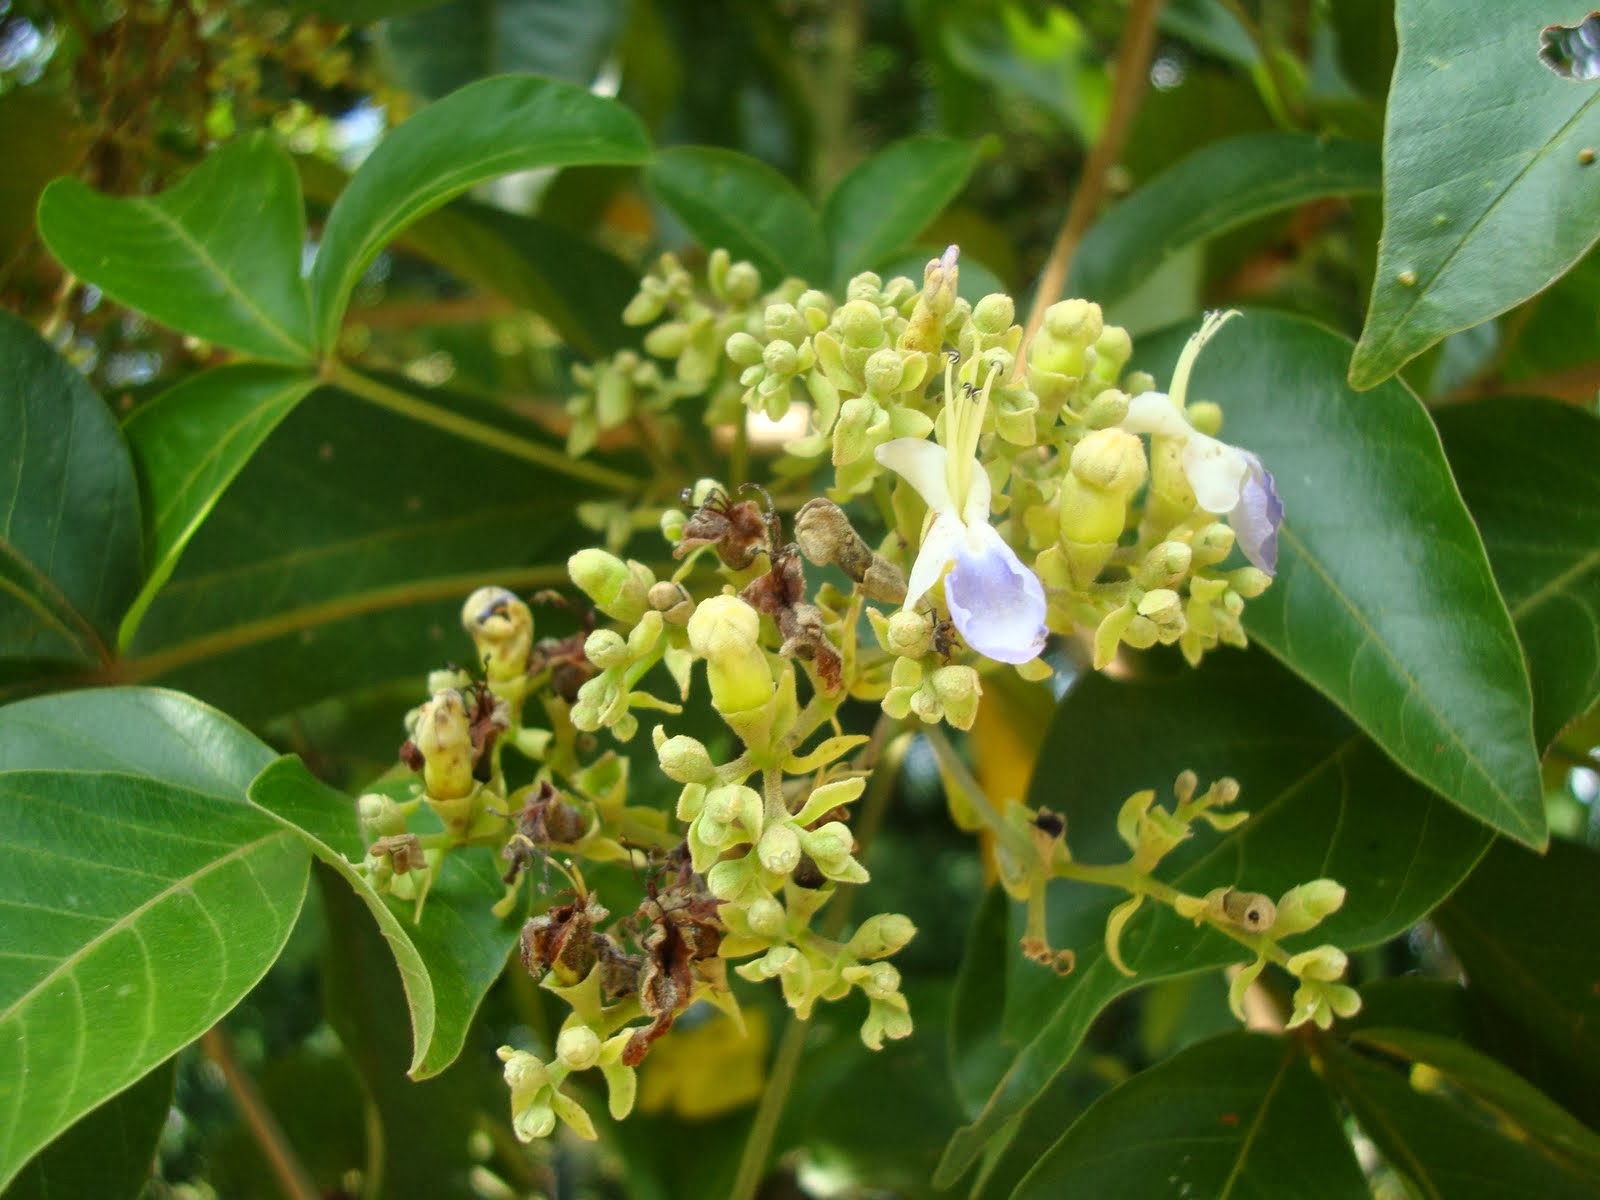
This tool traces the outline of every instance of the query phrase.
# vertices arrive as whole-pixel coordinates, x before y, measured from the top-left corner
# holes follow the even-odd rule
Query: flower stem
[[[586,461],[569,458],[565,453],[414,396],[357,372],[336,362],[328,368],[327,379],[335,386],[378,406],[413,420],[568,477],[596,484],[614,491],[628,493],[638,490],[641,481],[626,473]]]
[[[1072,258],[1097,211],[1104,194],[1108,173],[1122,153],[1131,124],[1145,89],[1162,0],[1133,0],[1113,67],[1115,75],[1111,105],[1099,137],[1092,148],[1035,291],[1015,374],[1021,378],[1026,352],[1048,309],[1060,296],[1066,282]]]
[[[201,1036],[201,1048],[221,1071],[242,1119],[272,1171],[283,1194],[291,1200],[319,1200],[320,1190],[295,1152],[256,1084],[239,1063],[231,1037],[219,1023]]]

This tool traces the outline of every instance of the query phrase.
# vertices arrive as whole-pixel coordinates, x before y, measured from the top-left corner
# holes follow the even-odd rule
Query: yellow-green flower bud
[[[981,333],[993,336],[1004,334],[1015,321],[1015,307],[1013,299],[1008,295],[1001,293],[994,293],[985,296],[974,306],[972,316],[973,323]]]
[[[1334,880],[1322,878],[1292,888],[1281,897],[1277,906],[1278,917],[1274,930],[1280,936],[1287,936],[1309,930],[1340,908],[1346,898],[1346,889]]]
[[[658,724],[656,728],[656,747],[659,763],[663,773],[673,781],[686,784],[694,783],[703,784],[715,776],[715,766],[708,751],[701,741],[685,735],[666,737]]]
[[[1107,384],[1115,383],[1123,368],[1132,356],[1133,347],[1131,338],[1127,330],[1121,326],[1106,325],[1095,343],[1095,358],[1093,375]]]
[[[1174,628],[1181,629],[1183,624],[1183,600],[1174,590],[1166,588],[1156,588],[1148,592],[1142,597],[1137,606],[1137,613],[1149,619],[1160,629],[1169,630]]]
[[[664,539],[670,544],[675,545],[682,540],[684,528],[687,522],[687,515],[678,509],[667,509],[662,512],[659,522],[659,529]]]
[[[764,831],[757,845],[757,855],[763,867],[774,874],[787,876],[799,865],[801,854],[799,837],[792,823],[783,822],[771,826]]]
[[[885,624],[886,646],[890,653],[906,658],[915,659],[928,654],[932,647],[933,619],[931,615],[913,610],[902,609],[889,616]]]
[[[722,289],[724,297],[733,304],[744,304],[753,300],[760,291],[761,281],[759,270],[752,264],[741,260],[731,264],[727,270]]]
[[[1082,410],[1081,417],[1085,424],[1092,429],[1106,429],[1118,426],[1126,419],[1129,406],[1129,394],[1114,388],[1107,388],[1094,397]]]
[[[901,352],[891,348],[884,348],[875,352],[867,359],[863,372],[868,388],[885,397],[900,391],[905,375],[905,358]]]
[[[470,726],[462,696],[455,689],[438,692],[421,710],[413,740],[424,758],[424,782],[428,795],[435,800],[459,799],[471,793],[474,788]]]
[[[870,999],[881,1000],[887,999],[899,993],[901,982],[900,972],[890,963],[875,962],[859,967],[848,969],[848,976]]]
[[[844,823],[835,821],[799,835],[804,850],[825,870],[842,863],[850,857],[854,844],[853,835]]]
[[[772,697],[774,681],[766,659],[759,645],[760,619],[755,609],[736,596],[722,595],[706,599],[698,605],[688,624],[689,641],[694,652],[707,661],[707,670],[714,706],[724,714],[738,713],[759,707]]]
[[[1243,599],[1252,599],[1261,595],[1271,583],[1272,577],[1254,566],[1247,566],[1228,573],[1227,578],[1231,589]]]
[[[1221,432],[1223,416],[1221,407],[1213,402],[1199,401],[1187,405],[1185,412],[1186,419],[1197,432],[1214,437]]]
[[[970,729],[975,719],[982,690],[977,671],[972,666],[958,665],[947,665],[932,671],[929,682],[943,709],[946,720],[955,728],[965,730]]]
[[[574,554],[568,559],[568,571],[574,582],[604,614],[628,625],[636,623],[647,609],[647,593],[655,581],[647,568],[638,563],[626,562],[603,550],[589,547]]]
[[[846,950],[859,960],[879,959],[894,954],[906,945],[916,934],[916,929],[910,919],[900,913],[877,914],[866,920],[848,942]]]
[[[784,377],[792,376],[800,367],[800,352],[794,344],[783,340],[773,340],[766,345],[763,351],[762,361],[767,371],[773,375]]]
[[[730,335],[725,346],[725,351],[730,360],[740,367],[745,368],[757,365],[763,362],[763,348],[761,342],[748,332],[741,330]]]
[[[685,625],[693,611],[693,601],[683,585],[669,580],[660,580],[647,591],[647,602],[652,610],[660,613],[668,624]]]
[[[558,1037],[555,1052],[555,1059],[572,1071],[586,1070],[597,1063],[601,1049],[601,1041],[598,1035],[586,1025],[576,1025],[563,1030]]]
[[[991,395],[996,430],[1004,441],[1016,446],[1032,446],[1037,440],[1037,416],[1040,407],[1038,396],[1028,389],[1007,387],[998,389]]]
[[[406,831],[406,820],[404,814],[394,800],[387,796],[376,793],[362,795],[357,802],[358,817],[364,831],[372,838],[400,835]]]
[[[1097,341],[1103,330],[1103,315],[1098,305],[1081,299],[1071,299],[1053,304],[1046,311],[1043,326],[1035,338],[1029,352],[1029,361],[1041,370],[1073,378],[1083,377],[1090,363],[1089,348]]]
[[[882,317],[876,305],[866,300],[852,300],[839,308],[834,314],[833,326],[847,347],[862,349],[876,348],[883,343],[885,337]]]
[[[1203,567],[1212,565],[1225,559],[1232,550],[1235,542],[1235,532],[1225,524],[1217,522],[1206,525],[1193,538],[1193,562],[1195,567]]]
[[[626,639],[616,631],[608,629],[599,629],[590,634],[584,645],[584,653],[589,662],[603,670],[624,665],[629,661],[630,656]]]
[[[1347,958],[1344,952],[1332,944],[1325,944],[1291,957],[1286,965],[1289,972],[1300,979],[1323,982],[1332,982],[1342,978],[1347,967]]]
[[[749,902],[744,909],[745,920],[754,934],[764,939],[775,940],[785,936],[787,925],[787,917],[781,904],[771,895],[761,895]]]
[[[1187,575],[1192,563],[1193,554],[1190,545],[1179,541],[1169,541],[1158,544],[1149,551],[1135,574],[1135,582],[1146,588],[1173,588]]]
[[[1148,467],[1142,442],[1138,436],[1122,429],[1100,429],[1087,434],[1072,450],[1070,468],[1073,475],[1086,484],[1125,498],[1130,496],[1146,482]]]
[[[742,785],[726,785],[709,790],[705,798],[705,814],[711,820],[726,826],[740,825],[754,836],[760,833],[763,820],[763,810],[761,796],[752,788]]]
[[[484,664],[487,677],[493,683],[520,677],[525,673],[533,642],[534,620],[527,605],[506,588],[490,586],[477,589],[467,599],[462,609],[461,620],[464,629],[472,639]]]
[[[675,321],[659,325],[648,331],[643,340],[644,350],[660,359],[677,359],[688,346],[691,330],[685,322]],[[616,372],[607,372],[600,388],[605,389],[608,385],[616,389],[617,399],[621,399],[624,393],[625,378]]]

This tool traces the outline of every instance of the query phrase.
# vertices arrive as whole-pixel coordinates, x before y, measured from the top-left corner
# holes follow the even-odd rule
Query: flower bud
[[[586,1070],[596,1064],[601,1050],[601,1041],[597,1034],[586,1025],[576,1025],[562,1031],[557,1039],[555,1053],[556,1059],[572,1071]]]
[[[629,661],[630,656],[626,639],[615,630],[599,629],[590,634],[584,644],[584,656],[593,664],[603,670],[623,666]]]
[[[662,359],[677,359],[688,346],[692,327],[682,321],[673,321],[655,327],[646,333],[642,343],[648,353]],[[602,383],[602,392],[608,383],[616,387],[619,400],[625,382],[624,377],[615,372],[608,372]]]
[[[472,776],[473,756],[469,722],[461,694],[452,688],[437,693],[422,709],[413,740],[424,758],[424,781],[428,796],[439,801],[466,797],[476,787]]]
[[[1281,897],[1277,905],[1277,921],[1273,929],[1278,936],[1287,936],[1309,930],[1340,908],[1346,898],[1346,889],[1334,880],[1322,878],[1292,888]]]
[[[707,817],[723,825],[740,824],[754,832],[759,831],[762,819],[762,804],[760,794],[750,787],[743,785],[723,785],[708,792],[705,798],[705,812]]]
[[[900,914],[890,913],[876,915],[867,919],[850,939],[846,948],[849,953],[862,960],[882,958],[893,954],[905,946],[916,934],[916,929],[910,919]]]
[[[664,539],[670,544],[675,545],[682,540],[684,528],[687,522],[687,515],[678,509],[667,509],[662,512],[659,522],[659,529]]]
[[[1254,566],[1247,566],[1228,573],[1227,578],[1230,586],[1241,598],[1252,599],[1261,595],[1272,582],[1272,577]]]
[[[763,347],[759,340],[747,332],[742,330],[732,334],[726,342],[725,351],[730,360],[742,368],[749,367],[762,363],[763,359]]]
[[[800,840],[804,850],[824,869],[849,859],[854,843],[853,835],[844,823],[836,821],[825,824],[814,830],[800,834]]]
[[[787,923],[787,917],[781,904],[771,895],[761,895],[749,902],[745,907],[744,914],[751,931],[758,936],[770,940],[777,940],[785,935]]]
[[[693,611],[693,601],[683,585],[669,580],[660,580],[647,591],[647,602],[652,610],[660,613],[668,624],[685,625]]]
[[[706,599],[697,606],[688,624],[689,641],[694,652],[707,661],[707,670],[714,706],[723,714],[738,713],[757,708],[772,697],[774,684],[766,659],[759,645],[760,619],[755,609],[738,597],[722,595]]]
[[[1174,590],[1166,588],[1157,588],[1149,591],[1140,599],[1136,610],[1139,615],[1147,618],[1161,629],[1181,628],[1183,621],[1183,600]]]
[[[727,271],[722,290],[726,299],[734,304],[744,304],[753,300],[760,291],[761,281],[759,270],[752,264],[743,260],[731,263]]]
[[[1004,334],[1014,322],[1015,314],[1014,300],[1008,295],[1001,293],[994,293],[985,296],[974,306],[972,316],[973,323],[981,333],[993,336]]]
[[[975,719],[982,690],[977,671],[972,666],[950,665],[935,669],[928,680],[944,711],[946,720],[957,729],[970,729]]]
[[[1192,403],[1186,406],[1184,415],[1188,422],[1197,432],[1214,437],[1221,431],[1223,416],[1221,407],[1213,402],[1202,401]]]
[[[406,820],[404,814],[392,798],[378,793],[369,793],[360,797],[357,803],[358,818],[364,831],[374,838],[404,834],[406,827]]]
[[[1137,435],[1121,429],[1113,428],[1092,431],[1071,450],[1070,467],[1074,476],[1093,487],[1125,498],[1130,496],[1144,484],[1148,470],[1143,444]]]
[[[890,653],[901,657],[915,659],[928,654],[932,648],[933,619],[931,615],[913,610],[902,610],[892,613],[883,625],[885,647]]]
[[[534,621],[529,607],[508,589],[490,586],[477,589],[467,599],[462,609],[461,620],[464,629],[472,639],[484,664],[488,680],[497,682],[519,677],[525,672],[533,641]]]
[[[782,340],[773,340],[764,347],[762,361],[767,371],[772,375],[784,377],[792,376],[800,368],[800,354],[795,344]]]
[[[1036,419],[1040,407],[1038,396],[1026,388],[999,388],[993,394],[992,401],[996,430],[1003,440],[1013,445],[1028,446],[1035,444],[1038,434]]]
[[[884,342],[884,333],[882,317],[876,305],[864,300],[852,300],[839,308],[834,314],[833,324],[846,346],[862,349],[876,348]]]
[[[900,991],[901,975],[891,963],[875,962],[861,967],[847,968],[847,975],[870,999],[883,1000],[895,995]]]
[[[662,773],[674,781],[686,784],[694,783],[702,784],[707,782],[715,776],[715,766],[708,751],[702,742],[684,734],[666,738],[658,724],[656,749]]]
[[[1099,430],[1120,426],[1127,416],[1129,404],[1129,395],[1115,388],[1107,388],[1092,399],[1082,410],[1081,419],[1092,429]]]
[[[757,845],[757,855],[763,867],[774,874],[788,876],[798,866],[801,855],[799,836],[791,823],[781,822],[766,828]]]
[[[1141,586],[1154,589],[1175,587],[1189,571],[1193,556],[1190,546],[1181,541],[1169,541],[1158,544],[1147,553],[1135,576],[1135,581]]]
[[[1332,982],[1342,978],[1347,966],[1347,958],[1344,952],[1332,944],[1325,944],[1292,956],[1286,965],[1289,972],[1298,978],[1311,981]]]
[[[641,564],[626,562],[603,550],[589,547],[574,554],[568,559],[568,571],[574,582],[604,614],[631,626],[642,617],[647,607],[646,595],[654,581],[648,569]]]
[[[1115,383],[1123,368],[1132,356],[1133,347],[1130,335],[1124,327],[1113,325],[1103,326],[1102,334],[1095,342],[1095,358],[1093,375],[1108,384]]]
[[[1232,551],[1235,540],[1234,531],[1224,523],[1216,522],[1206,526],[1197,533],[1193,540],[1193,562],[1196,567],[1209,566],[1221,561]]]

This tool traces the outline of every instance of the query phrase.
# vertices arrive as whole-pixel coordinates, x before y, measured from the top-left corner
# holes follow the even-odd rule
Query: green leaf
[[[412,1040],[405,1016],[408,1006],[394,975],[393,947],[381,939],[354,892],[328,869],[316,870],[328,928],[328,943],[322,971],[324,1011],[366,1087],[370,1112],[368,1125],[378,1136],[369,1138],[364,1184],[370,1196],[402,1195],[441,1200],[473,1200],[481,1194],[471,1186],[470,1138],[483,1120],[478,1110],[478,1084],[489,1084],[508,1108],[507,1093],[484,1067],[487,1055],[462,1062],[439,1077],[416,1083],[404,1070]]]
[[[962,191],[977,161],[976,145],[926,134],[896,142],[855,167],[833,188],[822,208],[822,223],[833,254],[832,286],[840,292],[853,274],[876,267],[912,240]]]
[[[259,980],[281,951],[304,900],[309,857],[299,839],[247,805],[237,781],[259,753],[227,719],[174,697],[128,690],[27,701],[0,711],[0,746],[7,748],[0,778],[0,826],[6,830],[10,868],[0,875],[0,910],[7,910],[8,942],[0,974],[0,1115],[0,1187],[35,1152],[88,1111],[141,1077],[217,1021]],[[182,740],[192,761],[169,772]]]
[[[676,215],[705,249],[725,247],[736,260],[748,260],[760,270],[763,286],[771,289],[788,277],[798,277],[817,287],[826,278],[828,258],[827,240],[818,213],[789,181],[767,164],[734,151],[707,147],[677,147],[661,151],[645,170],[646,183],[652,193]]]
[[[51,251],[70,271],[115,299],[174,328],[266,360],[299,364],[315,358],[310,310],[300,267],[305,237],[303,208],[292,162],[267,134],[258,132],[226,145],[166,192],[150,197],[114,198],[97,193],[75,179],[59,179],[44,191],[38,213],[39,230]]]
[[[1600,113],[1600,91],[1563,79],[1537,62],[1539,29],[1573,12],[1542,0],[1398,0],[1396,11],[1400,48],[1386,115],[1384,154],[1384,222],[1376,279],[1365,326],[1348,371],[1355,387],[1371,388],[1448,334],[1480,323],[1541,291],[1576,262],[1600,235],[1600,173],[1586,165],[1579,152],[1592,146]]]
[[[1460,890],[1434,916],[1475,989],[1491,997],[1510,1019],[1525,1027],[1538,1041],[1600,1081],[1600,969],[1600,946],[1591,896],[1600,873],[1600,853],[1556,840],[1543,858],[1503,842],[1497,844]]]
[[[1600,619],[1600,479],[1591,467],[1600,460],[1600,420],[1571,406],[1538,398],[1496,399],[1441,409],[1436,418],[1445,448],[1467,504],[1479,528],[1525,652],[1533,688],[1535,742],[1547,747],[1567,724],[1587,711],[1600,695],[1600,644],[1594,632]]]
[[[138,586],[140,570],[137,497],[131,459],[112,416],[82,376],[24,322],[8,313],[0,313],[0,428],[7,430],[0,448],[0,660],[55,659],[79,663],[107,662],[116,623]]]
[[[1015,1052],[1015,1046],[1005,1042],[996,1014],[1003,1011],[1008,957],[1015,951],[1008,924],[1008,899],[1001,887],[990,887],[972,921],[950,1004],[948,1057],[957,1097],[967,1118],[975,1116]]]
[[[562,0],[454,0],[386,21],[379,32],[384,57],[405,88],[435,99],[486,76],[509,72],[534,74],[588,87],[612,52],[623,24],[625,5],[618,0],[597,0],[577,6]]]
[[[1324,197],[1376,193],[1382,176],[1378,151],[1366,143],[1301,134],[1276,132],[1237,136],[1204,146],[1137,189],[1091,226],[1073,259],[1070,292],[1106,303],[1127,294],[1184,248],[1236,228],[1258,217]]]
[[[1277,578],[1265,594],[1246,608],[1248,634],[1337,703],[1405,769],[1478,819],[1532,846],[1546,838],[1528,679],[1520,647],[1479,536],[1459,494],[1426,411],[1399,380],[1366,394],[1353,391],[1342,377],[1350,343],[1317,325],[1281,314],[1253,312],[1223,328],[1198,359],[1187,394],[1191,400],[1216,399],[1225,407],[1224,439],[1255,452],[1275,475],[1285,510]],[[1138,354],[1140,364],[1166,379],[1185,330],[1147,341]]]
[[[1520,1142],[1536,1145],[1564,1160],[1576,1171],[1600,1172],[1600,1137],[1512,1070],[1452,1037],[1404,1028],[1378,1026],[1361,1028],[1351,1039],[1355,1046],[1374,1049],[1388,1055],[1426,1065],[1465,1102],[1476,1104],[1503,1132]]]
[[[414,905],[378,896],[352,866],[366,853],[352,801],[315,779],[297,758],[280,759],[259,776],[249,791],[252,802],[302,835],[311,851],[343,877],[374,916],[399,970],[413,1029],[409,1072],[415,1080],[438,1075],[458,1057],[472,1019],[487,990],[502,969],[519,930],[515,920],[497,918],[489,909],[505,893],[496,858],[488,848],[477,847],[454,851],[447,858],[428,894],[421,922],[414,922]]]
[[[1523,1143],[1505,1134],[1499,1120],[1469,1106],[1449,1091],[1427,1089],[1392,1067],[1362,1057],[1334,1043],[1323,1058],[1326,1080],[1339,1092],[1360,1125],[1395,1170],[1404,1174],[1420,1195],[1466,1200],[1482,1197],[1526,1197],[1530,1200],[1578,1200],[1595,1195],[1600,1185],[1600,1174],[1549,1156],[1545,1146]]]
[[[94,1197],[98,1200],[138,1200],[150,1179],[158,1141],[169,1113],[174,1094],[175,1060],[171,1059],[136,1083],[99,1105],[54,1139],[42,1152],[29,1161],[5,1192],[6,1200],[60,1200],[65,1197]]]
[[[501,76],[474,83],[431,105],[390,133],[364,162],[329,213],[310,279],[320,347],[333,347],[352,288],[380,249],[411,223],[477,183],[516,171],[564,165],[644,162],[651,149],[639,120],[621,105],[568,84],[527,76]]]
[[[548,476],[505,454],[458,440],[337,391],[324,390],[296,408],[245,467],[192,539],[169,582],[157,595],[119,668],[125,679],[162,680],[256,723],[327,698],[398,681],[420,690],[428,669],[471,657],[471,643],[459,631],[460,604],[475,587],[489,582],[527,591],[566,584],[565,558],[590,536],[577,528],[572,506],[593,493],[580,485],[551,486]],[[518,423],[502,410],[473,409],[510,432]]]
[[[1013,1192],[1014,1200],[1062,1196],[1165,1195],[1278,1198],[1303,1192],[1290,1181],[1315,1181],[1314,1194],[1324,1200],[1342,1197],[1364,1200],[1371,1195],[1330,1096],[1294,1041],[1243,1032],[1227,1034],[1192,1046],[1108,1093],[1078,1119]]]
[[[1211,656],[1198,671],[1183,670],[1164,654],[1146,662],[1144,676],[1121,684],[1099,674],[1082,680],[1062,700],[1035,769],[1029,803],[1063,812],[1075,860],[1114,864],[1128,857],[1114,824],[1121,799],[1148,786],[1169,797],[1171,781],[1186,767],[1207,781],[1229,774],[1243,785],[1238,808],[1252,817],[1229,834],[1199,832],[1164,861],[1158,876],[1193,896],[1228,885],[1276,897],[1293,885],[1327,875],[1350,888],[1344,907],[1307,936],[1306,946],[1328,941],[1349,949],[1379,943],[1406,929],[1454,889],[1485,850],[1490,833],[1405,775],[1337,712],[1264,654]],[[975,1120],[951,1141],[936,1181],[946,1185],[963,1175],[988,1143],[1039,1099],[1067,1066],[1094,1017],[1115,997],[1140,985],[1246,960],[1247,952],[1230,940],[1148,904],[1129,920],[1120,948],[1135,977],[1123,976],[1106,958],[1102,933],[1111,910],[1126,897],[1116,891],[1058,882],[1051,885],[1051,946],[1075,951],[1076,971],[1065,980],[1011,953],[1003,1034],[1022,1048]]]
[[[259,364],[221,366],[188,378],[137,409],[124,428],[143,486],[143,507],[148,522],[148,577],[121,624],[117,643],[125,648],[132,640],[147,608],[172,574],[185,547],[221,496],[276,426],[316,385],[315,378],[295,369]]]

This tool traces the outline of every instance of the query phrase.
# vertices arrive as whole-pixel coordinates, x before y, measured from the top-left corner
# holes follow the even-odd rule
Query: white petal
[[[955,558],[966,537],[966,531],[957,519],[945,513],[939,513],[928,528],[909,575],[903,607],[911,609],[938,580],[946,565]]]
[[[1184,448],[1182,460],[1184,471],[1201,508],[1215,514],[1227,514],[1238,504],[1249,464],[1244,452],[1207,435],[1194,433]]]
[[[955,515],[946,477],[947,453],[944,447],[925,439],[899,438],[879,445],[874,453],[878,462],[906,479],[935,513]]]
[[[1193,435],[1193,430],[1167,394],[1158,392],[1145,392],[1130,399],[1128,411],[1121,427],[1131,432],[1186,437]]]
[[[970,481],[961,515],[964,523],[971,529],[988,528],[992,497],[992,485],[982,463],[974,459],[969,465]]]

